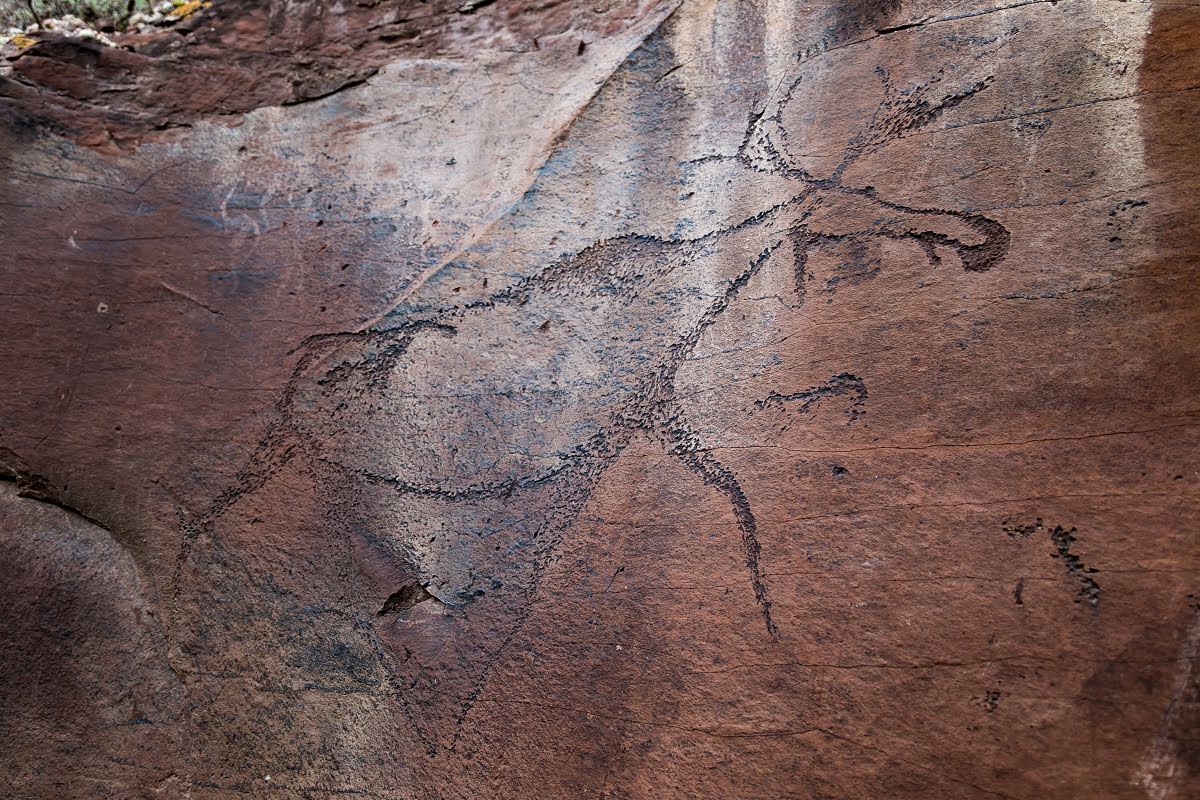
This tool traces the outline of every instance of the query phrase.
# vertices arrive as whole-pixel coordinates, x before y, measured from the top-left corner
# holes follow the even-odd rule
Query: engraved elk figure
[[[562,537],[609,466],[637,434],[649,437],[728,500],[736,521],[750,588],[770,641],[779,636],[762,567],[755,513],[735,474],[702,444],[676,396],[676,374],[708,329],[768,264],[782,261],[792,273],[799,302],[803,303],[810,255],[831,243],[882,238],[913,242],[936,264],[953,252],[965,271],[986,271],[1004,258],[1010,235],[998,222],[970,212],[909,207],[881,198],[873,189],[845,186],[841,178],[850,164],[986,86],[986,81],[932,100],[928,89],[886,98],[830,175],[819,179],[794,164],[788,153],[782,113],[800,81],[795,82],[771,111],[753,113],[736,155],[713,158],[795,181],[796,195],[727,227],[690,240],[631,235],[594,244],[472,303],[392,313],[367,330],[309,338],[265,435],[232,486],[184,528],[187,543],[216,524],[243,495],[257,490],[287,463],[300,458],[334,485],[360,485],[386,494],[383,504],[334,500],[331,517],[359,541],[360,551],[401,562],[412,579],[396,589],[379,610],[374,629],[406,677],[404,690],[452,696],[455,736],[505,646],[520,632]],[[815,390],[768,398],[774,402],[848,392],[866,398],[862,380],[845,372]],[[461,686],[438,679],[439,673],[469,676]]]

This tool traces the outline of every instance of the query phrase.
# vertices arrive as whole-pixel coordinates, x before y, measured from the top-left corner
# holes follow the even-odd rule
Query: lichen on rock
[[[59,16],[51,16],[13,25],[28,20],[31,14],[27,7],[20,9],[10,8],[11,3],[0,3],[0,22],[10,24],[5,33],[0,33],[0,55],[11,56],[32,46],[44,38],[59,37],[80,41],[93,41],[108,47],[121,46],[113,37],[128,32],[145,33],[167,28],[213,5],[211,0],[163,0],[141,11],[133,10],[144,3],[113,4],[87,0],[83,2],[57,3],[54,7]],[[62,9],[69,9],[75,13],[62,13]]]

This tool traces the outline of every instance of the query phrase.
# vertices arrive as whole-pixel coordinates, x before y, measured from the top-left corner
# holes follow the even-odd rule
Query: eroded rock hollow
[[[0,376],[0,779],[15,798],[1021,798],[1189,798],[1200,793],[1197,407],[1200,7],[1162,2],[1002,0],[787,3],[737,1],[251,3],[221,0],[166,28],[116,37],[116,47],[46,34],[0,61],[0,300],[8,334]]]

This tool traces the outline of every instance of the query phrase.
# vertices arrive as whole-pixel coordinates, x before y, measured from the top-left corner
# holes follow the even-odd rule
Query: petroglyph
[[[914,244],[934,269],[988,270],[1005,258],[1009,232],[997,221],[963,210],[910,207],[841,181],[847,165],[884,142],[921,126],[990,85],[985,78],[937,99],[927,90],[912,96],[913,109],[893,100],[848,144],[842,164],[827,178],[813,177],[786,157],[782,113],[791,89],[773,110],[752,113],[732,168],[775,173],[797,183],[795,195],[726,227],[689,240],[633,235],[597,242],[481,298],[457,305],[393,311],[367,330],[312,337],[296,349],[301,355],[267,432],[232,484],[202,513],[185,521],[181,571],[201,534],[211,534],[232,507],[298,458],[329,485],[365,485],[386,496],[386,518],[365,518],[354,505],[333,499],[330,517],[369,548],[406,565],[415,576],[374,613],[376,634],[395,655],[396,686],[447,696],[457,705],[455,733],[422,732],[429,748],[454,743],[458,729],[486,684],[489,672],[527,620],[542,578],[572,522],[608,469],[636,437],[649,439],[726,499],[733,514],[748,587],[770,641],[778,640],[758,521],[735,472],[708,450],[678,400],[675,375],[716,320],[735,303],[746,284],[765,270],[784,270],[802,308],[813,255],[840,242],[898,241]],[[864,380],[849,363],[826,387],[777,387],[761,408],[795,400],[801,414],[824,394],[850,395],[852,420],[864,413],[868,395]],[[439,685],[438,676],[451,670],[470,677],[470,685]]]

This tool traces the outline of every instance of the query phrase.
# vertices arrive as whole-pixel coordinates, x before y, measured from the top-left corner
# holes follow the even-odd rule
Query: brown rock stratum
[[[0,300],[7,329],[0,417],[0,795],[16,798],[1017,798],[1194,798],[1200,796],[1200,418],[1200,138],[1200,6],[1179,2],[1000,0],[784,3],[739,1],[221,3],[167,32],[126,37],[123,50],[46,39],[0,65]]]

